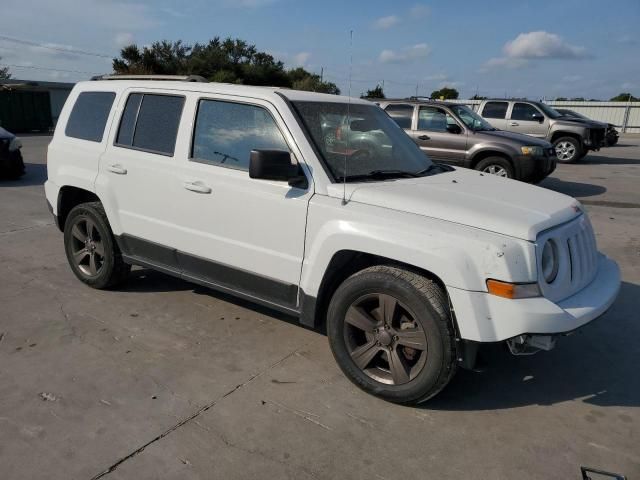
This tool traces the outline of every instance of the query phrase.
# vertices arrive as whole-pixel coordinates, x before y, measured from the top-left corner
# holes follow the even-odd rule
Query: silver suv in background
[[[554,171],[556,164],[554,147],[549,142],[524,135],[498,130],[465,105],[419,99],[381,100],[379,104],[409,135],[427,155],[435,161],[452,164],[522,181],[533,183],[538,183]]]
[[[585,119],[567,117],[542,102],[519,100],[492,99],[482,101],[477,110],[481,116],[498,129],[525,134],[548,140],[555,146],[558,161],[562,163],[572,163],[580,160],[591,150],[598,150],[605,145],[606,130],[601,123]]]

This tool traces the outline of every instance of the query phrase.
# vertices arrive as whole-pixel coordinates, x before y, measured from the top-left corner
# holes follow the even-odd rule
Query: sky
[[[215,36],[241,38],[272,54],[290,67],[302,66],[337,84],[344,94],[356,96],[382,82],[387,96],[429,95],[433,90],[446,86],[455,87],[464,99],[476,94],[493,97],[514,96],[533,98],[580,97],[606,99],[625,91],[640,97],[640,0],[468,1],[338,1],[306,2],[291,0],[192,0],[188,2],[105,0],[4,0],[0,22],[0,64],[8,65],[14,78],[32,80],[75,81],[111,71],[111,60],[126,43],[145,45],[161,39],[205,42]]]

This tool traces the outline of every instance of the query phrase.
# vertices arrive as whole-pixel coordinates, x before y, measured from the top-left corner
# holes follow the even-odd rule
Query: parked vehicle
[[[583,326],[602,315],[612,305],[620,286],[619,266],[598,251],[589,218],[575,199],[552,191],[470,170],[434,164],[383,110],[365,100],[292,90],[222,84],[172,81],[104,80],[78,83],[69,96],[48,149],[46,196],[58,227],[64,232],[64,246],[70,267],[79,280],[94,288],[109,288],[125,280],[132,265],[148,267],[297,316],[303,325],[326,329],[333,355],[346,376],[363,390],[395,403],[414,403],[428,400],[444,388],[459,367],[472,368],[478,346],[484,342],[505,342],[515,355],[551,349],[557,336]],[[356,157],[335,152],[328,134],[328,117],[356,132],[381,132],[371,137],[382,145],[374,154]]]
[[[614,124],[596,121],[589,118],[584,115],[577,112],[573,110],[562,108],[555,108],[556,111],[567,117],[574,118],[578,118],[595,122],[602,124],[606,131],[605,138],[605,142],[606,146],[612,146],[618,143],[619,138],[619,134]]]
[[[507,100],[496,99],[492,100],[483,100],[478,107],[478,113],[492,125],[499,129],[521,133],[548,140],[555,145],[558,163],[572,163],[580,160],[591,150],[599,150],[605,143],[605,128],[596,122],[588,120],[566,117],[544,103],[526,100]]]
[[[435,101],[413,100],[401,100],[381,101],[379,104],[409,135],[432,160],[474,169],[487,173],[537,184],[552,173],[556,166],[555,150],[552,144],[544,140],[516,133],[501,131],[495,128],[466,106]],[[353,144],[358,145],[357,138]]]
[[[22,176],[25,172],[25,168],[21,152],[22,143],[20,139],[13,134],[1,127],[0,128],[0,179],[16,179]]]

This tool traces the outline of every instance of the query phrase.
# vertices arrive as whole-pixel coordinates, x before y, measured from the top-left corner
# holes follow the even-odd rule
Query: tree
[[[362,98],[381,99],[385,99],[386,97],[384,93],[383,88],[379,85],[377,85],[374,89],[370,89],[360,97]]]
[[[444,87],[439,90],[432,91],[430,98],[435,99],[442,99],[446,100],[451,99],[458,99],[460,93],[454,88]]]
[[[310,73],[301,67],[296,68],[288,71],[288,76],[292,83],[292,88],[298,90],[312,91],[316,92],[333,94],[338,95],[340,94],[340,90],[334,83],[322,81],[319,75]]]
[[[339,94],[339,90],[335,84],[321,81],[320,77],[301,68],[287,71],[283,63],[267,53],[258,51],[256,47],[240,39],[214,37],[207,43],[186,44],[181,41],[159,41],[141,49],[136,45],[130,45],[122,48],[119,58],[113,58],[113,69],[116,74],[154,74],[177,75],[200,75],[211,81],[264,86],[277,86],[329,93]]]
[[[470,98],[473,100],[485,100],[489,97],[483,96],[481,96],[477,94],[475,94]]]
[[[621,93],[616,96],[610,99],[610,101],[629,101],[633,102],[640,101],[640,98],[636,97],[635,97],[630,93]]]
[[[554,100],[559,101],[566,101],[569,99],[565,97],[558,97]]]
[[[11,74],[9,72],[9,67],[4,67],[0,66],[0,80],[7,80],[11,78]],[[0,59],[1,61],[1,56]]]

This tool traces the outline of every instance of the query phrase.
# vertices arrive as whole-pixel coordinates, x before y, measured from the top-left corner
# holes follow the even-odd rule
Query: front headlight
[[[14,137],[10,142],[9,147],[9,151],[14,151],[19,149],[22,148],[22,143],[21,141],[18,137]]]
[[[559,267],[558,248],[554,240],[551,239],[546,241],[542,250],[541,266],[543,278],[547,284],[551,284],[557,277]]]
[[[539,146],[521,146],[521,151],[523,155],[536,156],[543,156],[544,152],[543,147]]]

